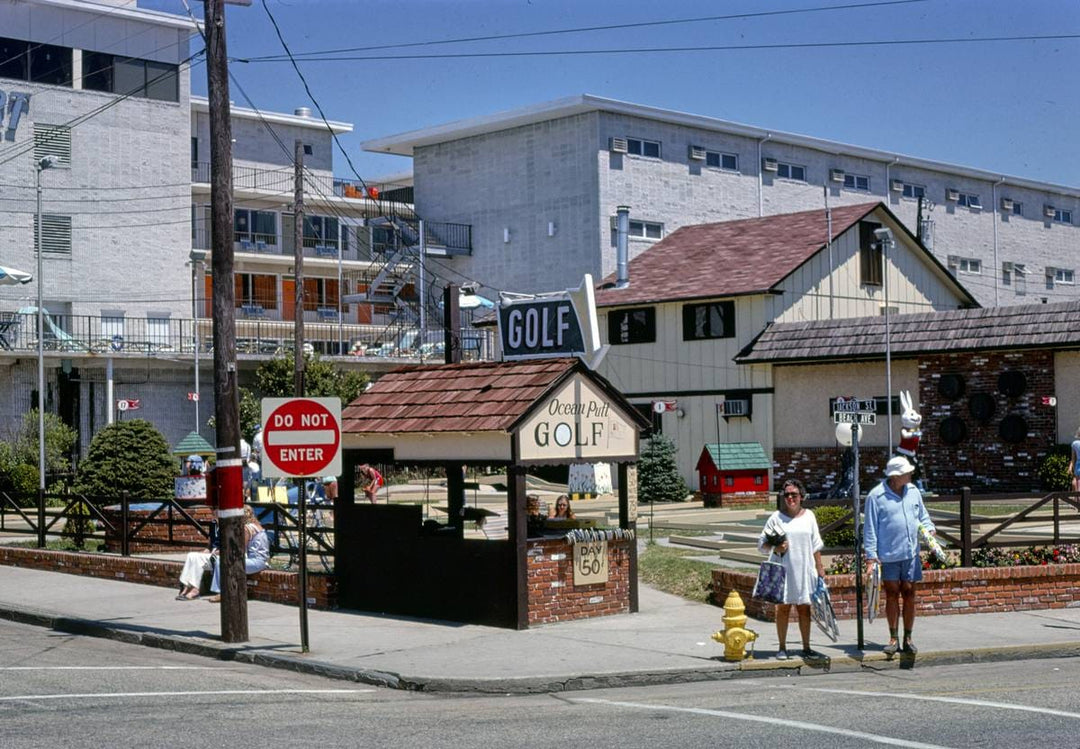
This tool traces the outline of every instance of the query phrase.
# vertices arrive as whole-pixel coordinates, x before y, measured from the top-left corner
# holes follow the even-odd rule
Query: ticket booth
[[[342,411],[343,476],[335,508],[335,560],[339,602],[343,607],[519,628],[537,624],[637,610],[636,475],[640,431],[649,425],[615,388],[575,357],[407,367],[388,373]],[[618,466],[618,522],[608,527],[576,527],[574,523],[546,523],[530,517],[526,480],[530,467],[604,461]],[[423,521],[420,504],[369,503],[357,487],[356,468],[363,463],[437,467],[445,474],[446,522]],[[464,470],[468,466],[491,466],[506,471],[505,538],[466,538],[464,530],[469,513],[465,503]]]

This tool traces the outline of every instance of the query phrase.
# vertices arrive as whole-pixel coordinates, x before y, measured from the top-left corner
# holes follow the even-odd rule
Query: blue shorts
[[[883,581],[919,582],[923,579],[922,570],[922,564],[919,555],[906,560],[895,562],[885,562],[881,563],[881,577]]]

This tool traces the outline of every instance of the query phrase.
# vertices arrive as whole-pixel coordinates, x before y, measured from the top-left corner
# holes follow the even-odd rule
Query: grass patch
[[[654,544],[647,545],[645,550],[638,558],[638,568],[640,581],[664,592],[697,602],[707,602],[712,580],[712,571],[717,565],[686,558],[690,555],[701,555],[701,550],[683,550]]]

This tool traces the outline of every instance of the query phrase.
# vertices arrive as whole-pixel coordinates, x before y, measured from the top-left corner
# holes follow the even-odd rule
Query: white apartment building
[[[496,289],[523,292],[543,291],[576,286],[585,272],[602,278],[615,269],[615,208],[630,206],[630,258],[682,226],[824,208],[841,205],[881,200],[985,306],[1080,298],[1075,282],[1080,235],[1080,189],[817,138],[775,131],[698,115],[582,95],[367,141],[365,150],[413,157],[416,210],[427,219],[466,223],[473,227],[473,252],[452,260],[457,270]]]

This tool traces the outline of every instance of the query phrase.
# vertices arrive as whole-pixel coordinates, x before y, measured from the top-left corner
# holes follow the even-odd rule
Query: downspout
[[[628,254],[629,206],[619,205],[616,210],[617,253],[616,262],[616,288],[625,288],[629,285],[628,268]]]
[[[759,139],[757,145],[757,153],[759,173],[758,196],[758,217],[763,217],[763,169],[762,144],[771,139],[771,134],[766,134],[763,138]]]
[[[834,292],[833,285],[834,263],[832,237],[832,223],[831,210],[829,206],[828,195],[828,187],[826,183],[823,188],[825,207],[827,238],[828,260],[828,271],[829,275],[828,280],[829,316],[830,320],[834,318]]]
[[[999,305],[999,295],[1000,273],[998,238],[998,227],[999,219],[998,212],[1000,208],[997,197],[997,187],[1005,182],[1005,178],[1001,177],[998,182],[992,185],[993,214],[993,258],[994,266],[993,270],[994,282],[995,307]]]
[[[891,183],[890,169],[892,165],[899,163],[899,157],[895,156],[892,162],[886,162],[885,198],[887,204],[889,195],[892,188]]]

